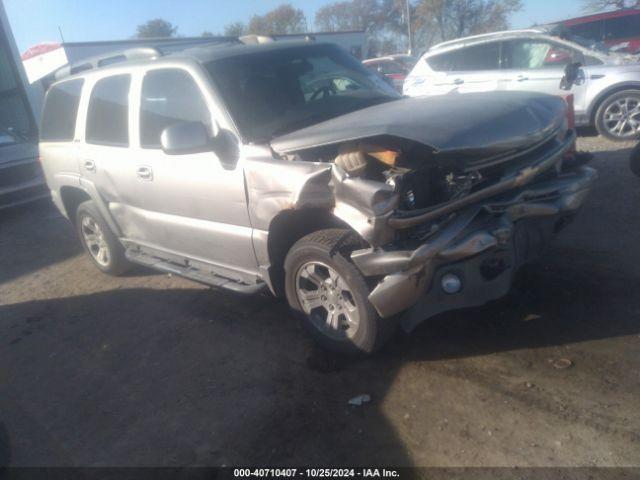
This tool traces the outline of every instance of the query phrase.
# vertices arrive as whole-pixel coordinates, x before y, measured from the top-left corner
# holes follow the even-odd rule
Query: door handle
[[[460,85],[464,83],[464,80],[460,78],[458,78],[453,81],[454,86],[455,85]]]
[[[84,166],[85,170],[93,172],[97,171],[96,170],[96,166],[94,161],[92,160],[84,160]]]
[[[137,166],[136,174],[138,178],[145,180],[149,180],[149,181],[153,179],[153,173],[151,167],[145,166],[139,166],[138,168]]]
[[[528,77],[522,75],[518,75],[516,78],[516,79],[518,82],[527,81],[528,79]]]

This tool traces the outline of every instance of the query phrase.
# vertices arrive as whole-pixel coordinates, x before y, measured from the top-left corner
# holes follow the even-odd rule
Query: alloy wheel
[[[89,252],[98,264],[104,267],[108,266],[110,259],[109,249],[104,237],[104,233],[95,219],[89,216],[84,216],[81,221],[81,231],[83,239]]]
[[[329,337],[338,340],[346,340],[352,337],[358,329],[359,321],[359,315],[357,306],[350,288],[344,279],[331,267],[321,262],[314,261],[303,264],[296,274],[296,292],[300,305],[313,324],[320,332]]]
[[[604,125],[608,132],[613,136],[621,138],[632,138],[640,132],[640,97],[630,97],[632,96],[618,99],[610,104],[606,109],[603,116]]]

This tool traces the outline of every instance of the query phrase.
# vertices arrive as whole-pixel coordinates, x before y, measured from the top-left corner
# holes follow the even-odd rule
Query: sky
[[[185,36],[199,36],[204,30],[222,34],[225,25],[237,21],[246,21],[252,14],[263,14],[286,0],[66,0],[3,0],[19,51],[23,52],[31,46],[46,41],[60,41],[59,26],[66,42],[81,41],[112,40],[131,38],[135,33],[136,26],[154,18],[163,18],[178,26],[178,34]],[[581,0],[523,0],[524,9],[511,17],[511,27],[516,28],[525,28],[537,23],[546,23],[583,14]],[[303,9],[312,29],[315,13],[318,8],[334,0],[287,0],[296,7]]]

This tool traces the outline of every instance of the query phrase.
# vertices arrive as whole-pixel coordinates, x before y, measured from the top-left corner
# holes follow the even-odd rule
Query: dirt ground
[[[47,202],[0,215],[0,464],[80,466],[129,465],[267,465],[544,466],[640,466],[640,180],[629,172],[627,160],[631,145],[610,143],[597,137],[581,138],[580,147],[596,152],[595,165],[601,176],[581,216],[561,234],[543,259],[523,270],[510,296],[481,308],[442,315],[427,321],[410,335],[399,334],[378,356],[362,359],[344,359],[318,351],[290,315],[284,303],[266,296],[244,297],[142,269],[120,279],[102,275],[83,254],[70,226]],[[358,394],[370,394],[372,401],[358,408],[346,404]],[[562,370],[553,365],[566,358],[572,366]]]

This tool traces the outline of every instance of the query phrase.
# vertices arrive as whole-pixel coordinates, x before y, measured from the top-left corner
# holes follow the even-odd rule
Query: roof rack
[[[64,66],[55,72],[55,79],[58,80],[83,71],[95,69],[121,62],[135,60],[154,59],[162,56],[162,52],[158,49],[153,47],[141,47],[124,50],[119,52],[110,52],[107,54],[93,57],[86,59],[74,64]]]
[[[252,45],[269,43],[279,41],[277,42],[288,41],[298,39],[296,34],[287,35],[287,37],[295,37],[290,39],[289,38],[281,39],[284,36],[259,35],[250,34],[248,35],[241,36],[237,38],[242,44],[247,45]],[[299,34],[301,40],[305,41],[312,42],[316,40],[315,36],[311,34]]]
[[[105,54],[92,57],[70,65],[63,66],[54,73],[55,80],[60,80],[67,77],[84,71],[91,70],[122,62],[134,60],[151,60],[163,56],[163,51],[159,48],[149,46],[132,48],[120,51],[110,52]],[[238,37],[210,37],[211,43],[223,41],[232,42],[237,42],[246,45],[254,45],[288,40],[278,40],[275,36],[259,35],[246,35]],[[315,41],[315,36],[307,34],[301,34],[302,40],[310,42]],[[161,45],[166,49],[167,45]]]

